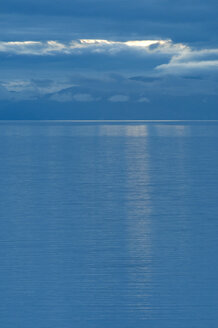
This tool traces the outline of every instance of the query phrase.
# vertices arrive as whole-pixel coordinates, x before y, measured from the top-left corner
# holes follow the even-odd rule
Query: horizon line
[[[0,119],[0,123],[9,122],[59,122],[84,123],[117,123],[115,122],[120,123],[150,123],[173,122],[218,122],[218,120],[200,120],[202,119],[196,120],[197,119],[191,120],[184,120],[186,119],[180,120],[134,120],[70,120],[46,119],[31,119],[33,120],[27,119],[16,119],[8,120]]]

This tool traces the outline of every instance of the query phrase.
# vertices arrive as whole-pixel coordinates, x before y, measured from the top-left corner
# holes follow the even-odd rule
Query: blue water
[[[217,303],[218,279],[218,123],[129,123],[123,124],[56,122],[0,122],[0,129],[0,302],[0,327],[5,328],[204,328],[218,328],[218,307]]]

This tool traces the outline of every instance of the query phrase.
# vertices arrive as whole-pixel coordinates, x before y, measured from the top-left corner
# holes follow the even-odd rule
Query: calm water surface
[[[217,282],[218,270],[218,124],[205,123],[191,124],[178,123],[108,124],[83,124],[68,122],[0,122],[0,129],[0,278],[0,327],[5,328],[204,328],[218,328]]]

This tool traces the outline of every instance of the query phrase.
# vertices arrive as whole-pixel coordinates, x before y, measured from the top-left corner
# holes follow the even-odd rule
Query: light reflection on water
[[[126,235],[128,242],[127,247],[130,267],[128,271],[128,291],[131,291],[130,297],[131,299],[131,294],[134,294],[135,300],[132,307],[140,311],[142,315],[152,311],[150,300],[150,286],[152,282],[152,206],[150,191],[150,184],[151,184],[149,175],[150,169],[150,160],[148,150],[147,137],[143,141],[136,145],[131,143],[126,144],[125,152],[126,172],[126,189],[128,192],[126,195],[127,202],[126,225],[127,230]],[[128,136],[142,136],[142,132],[147,136],[147,127],[134,127],[131,132],[131,126],[129,126],[127,130]]]
[[[51,121],[22,121],[18,124],[14,121],[0,121],[0,135],[8,136],[12,135],[21,136],[29,136],[33,135],[42,136],[96,136],[134,137],[147,137],[152,136],[171,137],[169,136],[177,137],[182,136],[186,137],[193,136],[217,136],[217,125],[218,123],[205,121],[193,123],[157,123],[125,123],[115,123],[111,124],[107,123],[83,123]]]
[[[218,132],[217,124],[180,124],[159,123],[135,124],[80,124],[65,122],[1,122],[0,131],[1,227],[0,231],[1,253],[1,296],[0,323],[3,328],[13,327],[32,328],[81,327],[95,328],[110,327],[193,328],[217,327],[218,320],[216,303],[217,287],[217,211],[218,152],[217,143]]]

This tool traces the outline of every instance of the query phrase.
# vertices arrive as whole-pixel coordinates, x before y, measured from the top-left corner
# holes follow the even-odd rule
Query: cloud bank
[[[191,105],[192,97],[198,97],[199,101],[206,103],[208,98],[218,97],[218,48],[196,47],[182,43],[176,43],[169,39],[128,40],[124,41],[101,39],[89,39],[85,38],[66,42],[54,40],[44,41],[9,41],[0,42],[0,56],[4,63],[1,70],[0,93],[0,101],[19,102],[30,101],[56,104],[60,106],[68,104],[75,106],[89,106],[93,108],[99,104],[108,104],[108,106],[127,106],[149,108],[161,108],[165,100],[168,104],[173,99],[178,98],[178,102],[187,102],[189,98]]]
[[[203,48],[193,48],[185,44],[179,43],[174,43],[171,39],[163,40],[141,40],[119,41],[96,39],[80,39],[78,40],[73,40],[67,43],[60,42],[52,40],[44,42],[40,41],[20,41],[0,42],[0,55],[27,56],[85,56],[89,55],[96,56],[101,55],[115,57],[122,56],[124,57],[131,54],[136,57],[156,59],[161,58],[165,58],[169,61],[156,65],[155,70],[161,74],[186,74],[192,71],[218,69],[218,48],[211,49]]]
[[[63,54],[67,55],[80,54],[88,52],[93,53],[102,53],[110,55],[113,55],[122,51],[128,51],[132,50],[141,54],[152,53],[158,53],[169,54],[176,53],[182,50],[188,49],[188,47],[182,44],[175,44],[170,40],[139,40],[123,41],[125,42],[118,41],[95,39],[81,39],[79,40],[73,40],[69,42],[65,43],[51,40],[45,42],[39,41],[20,41],[0,42],[0,52],[5,53],[19,55],[34,55],[39,56]]]

